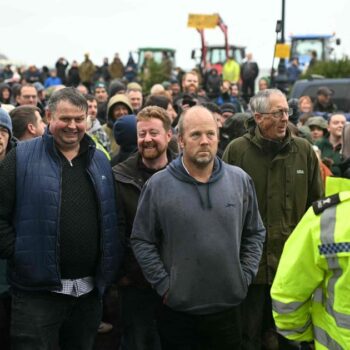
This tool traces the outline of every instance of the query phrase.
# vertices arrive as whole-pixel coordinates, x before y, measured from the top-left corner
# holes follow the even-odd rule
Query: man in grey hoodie
[[[248,286],[256,274],[262,252],[265,231],[259,214],[254,186],[250,177],[241,169],[223,163],[216,155],[218,144],[218,129],[216,121],[211,112],[200,106],[195,106],[186,111],[181,117],[178,125],[179,133],[179,145],[183,153],[165,169],[153,175],[143,188],[140,199],[131,237],[133,250],[146,278],[164,301],[158,312],[158,325],[163,349],[240,349],[241,339],[239,305],[246,296]]]

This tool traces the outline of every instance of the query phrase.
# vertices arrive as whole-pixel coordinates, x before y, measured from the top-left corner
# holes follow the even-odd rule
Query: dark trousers
[[[193,315],[175,311],[164,305],[159,308],[157,318],[159,331],[161,340],[162,350],[241,350],[240,310],[238,306],[225,311],[217,313],[205,315]]]
[[[0,346],[1,350],[8,350],[11,348],[10,345],[10,325],[11,317],[10,319],[11,311],[11,298],[10,293],[6,292],[0,295]]]
[[[249,103],[250,98],[255,95],[255,80],[243,80],[242,85],[242,96],[247,103]]]
[[[92,349],[99,324],[101,319],[102,307],[101,299],[96,291],[91,292],[78,298],[61,294],[46,292],[26,292],[15,290],[12,296],[12,311],[11,330],[12,350],[51,350],[56,348],[57,344],[60,346],[60,350],[87,350]]]
[[[255,284],[249,286],[247,296],[241,305],[242,319],[243,323],[242,336],[242,350],[286,350],[299,349],[294,344],[278,334],[275,329],[275,325],[272,314],[272,304],[270,294],[270,290],[271,286],[267,285],[253,285]]]
[[[120,287],[120,300],[121,308],[122,326],[123,328],[122,333],[121,350],[161,350],[160,343],[155,316],[155,311],[161,300],[157,293],[152,288]]]

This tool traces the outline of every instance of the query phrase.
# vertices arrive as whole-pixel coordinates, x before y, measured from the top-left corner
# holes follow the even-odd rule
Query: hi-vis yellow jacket
[[[328,178],[326,186],[327,197],[314,203],[301,220],[286,243],[271,291],[273,306],[273,313],[278,332],[287,338],[296,341],[315,341],[316,350],[331,350],[350,349],[350,180],[337,178]],[[343,191],[336,194],[339,188]]]

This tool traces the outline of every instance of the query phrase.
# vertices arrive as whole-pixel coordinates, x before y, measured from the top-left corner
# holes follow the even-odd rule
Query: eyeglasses
[[[263,115],[266,114],[272,115],[273,117],[281,119],[286,113],[288,116],[292,116],[293,114],[293,109],[291,108],[288,109],[280,109],[276,111],[272,112],[258,112]]]

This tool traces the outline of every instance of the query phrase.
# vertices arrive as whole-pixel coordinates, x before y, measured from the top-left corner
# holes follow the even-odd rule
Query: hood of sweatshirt
[[[128,115],[118,118],[114,124],[113,129],[113,134],[116,141],[118,145],[120,145],[122,149],[135,149],[137,146],[137,136],[136,119],[135,115]]]
[[[211,185],[220,179],[224,175],[223,162],[217,157],[215,157],[213,171],[210,177],[208,182],[204,183],[198,181],[189,174],[185,168],[183,164],[182,158],[182,154],[167,166],[167,170],[175,177],[181,181],[192,184],[194,186],[199,197],[200,202],[203,209],[211,209],[212,205],[210,195],[210,189]],[[200,189],[202,186],[206,187],[204,191]]]
[[[123,94],[119,94],[112,96],[109,101],[107,107],[107,123],[110,128],[113,128],[113,125],[115,121],[112,116],[112,112],[113,108],[117,103],[122,104],[127,108],[129,115],[133,114],[133,110],[128,98]]]

